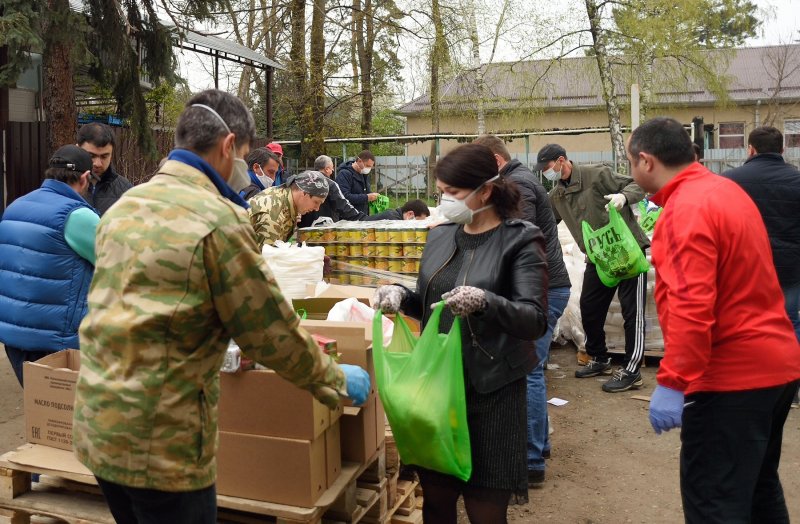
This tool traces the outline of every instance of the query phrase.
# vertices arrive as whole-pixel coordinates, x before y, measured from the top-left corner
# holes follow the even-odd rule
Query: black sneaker
[[[545,459],[550,459],[551,457],[551,450],[547,449],[549,450],[543,450],[542,454],[542,458]]]
[[[602,386],[603,391],[610,392],[621,392],[633,389],[638,389],[643,386],[643,381],[640,372],[638,371],[634,373],[622,368],[618,368],[613,374],[612,378]]]
[[[575,378],[587,378],[602,375],[610,375],[612,371],[610,363],[611,359],[600,360],[596,358],[592,358],[585,366],[575,371]]]
[[[545,478],[545,470],[528,470],[528,488],[538,488],[543,487],[544,482]]]

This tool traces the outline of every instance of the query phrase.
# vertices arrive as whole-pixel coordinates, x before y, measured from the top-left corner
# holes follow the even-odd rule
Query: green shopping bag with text
[[[396,316],[393,337],[389,345],[384,348],[380,310],[373,319],[373,345],[378,391],[394,436],[400,457],[403,462],[454,476],[464,481],[470,479],[472,468],[470,443],[466,412],[466,399],[462,358],[460,321],[456,316],[449,334],[439,334],[439,324],[444,302],[437,305],[419,338],[414,336],[400,315]]]
[[[638,204],[640,215],[638,223],[644,232],[649,235],[653,232],[656,222],[663,210],[663,208],[655,206],[653,207],[649,206],[646,201],[642,200]]]
[[[582,233],[587,256],[596,267],[598,275],[606,287],[613,287],[623,280],[631,278],[648,271],[650,266],[644,253],[624,220],[614,206],[609,206],[609,223],[594,231],[586,221],[582,221]]]

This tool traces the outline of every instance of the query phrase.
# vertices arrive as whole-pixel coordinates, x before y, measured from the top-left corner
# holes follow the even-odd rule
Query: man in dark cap
[[[95,231],[100,217],[86,201],[85,196],[90,184],[92,161],[90,154],[76,145],[67,145],[58,149],[52,157],[40,188],[17,199],[8,206],[0,220],[0,269],[5,275],[0,281],[0,338],[19,382],[23,383],[22,369],[24,361],[35,361],[50,353],[69,348],[78,348],[78,327],[87,309],[87,294],[94,270],[95,256]]]
[[[582,222],[586,221],[595,230],[609,223],[608,208],[614,205],[643,250],[649,247],[649,240],[639,226],[630,206],[644,199],[644,193],[631,177],[618,174],[605,164],[577,165],[568,160],[566,150],[558,144],[547,144],[538,152],[535,170],[542,171],[544,176],[555,184],[549,195],[556,222],[564,221],[581,251],[586,252],[582,231]],[[612,374],[611,364],[606,343],[604,327],[609,307],[614,295],[618,292],[624,321],[625,339],[625,357],[623,366],[614,371],[611,379],[602,385],[605,392],[618,392],[640,388],[643,384],[639,369],[643,358],[645,331],[644,311],[647,287],[646,273],[624,280],[614,287],[606,287],[599,278],[595,265],[587,259],[580,299],[580,309],[583,327],[586,335],[586,348],[591,360],[574,374],[578,379]]]
[[[329,189],[327,177],[318,171],[306,171],[296,175],[290,176],[283,185],[271,187],[257,194],[248,201],[250,216],[260,249],[279,240],[286,241],[291,237],[299,219],[303,215],[313,211],[317,211],[328,195]]]

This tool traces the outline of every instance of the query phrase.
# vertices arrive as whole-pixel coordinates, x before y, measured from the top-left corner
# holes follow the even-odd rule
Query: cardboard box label
[[[35,362],[25,362],[24,367],[24,406],[27,442],[45,445],[67,450],[72,450],[72,431],[75,391],[80,365],[80,351],[68,349],[48,355]]]

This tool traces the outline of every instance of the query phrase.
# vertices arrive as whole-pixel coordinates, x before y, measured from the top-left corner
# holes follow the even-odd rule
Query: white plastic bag
[[[364,322],[372,324],[375,313],[373,309],[354,298],[348,298],[335,304],[328,314],[327,319],[329,321]],[[393,330],[393,322],[384,316],[382,319],[382,326],[384,347],[388,346],[391,341]]]
[[[308,246],[304,243],[300,246],[279,241],[273,246],[267,245],[263,247],[262,254],[270,268],[284,296],[288,299],[304,298],[307,293],[307,284],[316,284],[323,279],[324,246]]]

